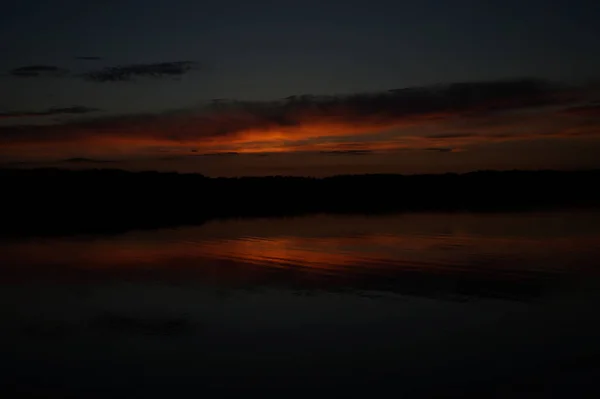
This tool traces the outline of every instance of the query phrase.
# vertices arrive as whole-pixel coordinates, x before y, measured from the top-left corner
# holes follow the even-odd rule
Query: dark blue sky
[[[249,99],[267,99],[302,93],[322,94],[384,89],[441,82],[524,76],[547,77],[558,79],[591,78],[600,68],[600,52],[594,50],[600,41],[600,3],[596,1],[474,1],[355,1],[333,2],[305,0],[301,1],[184,1],[132,0],[114,1],[34,1],[20,0],[4,6],[0,15],[1,58],[0,68],[5,69],[28,65],[57,65],[76,70],[108,65],[185,60],[198,61],[204,69],[188,79],[185,90],[180,85],[160,86],[155,89],[180,103],[215,97],[235,97]],[[16,96],[19,103],[26,97],[48,94],[38,80],[39,94],[27,91]],[[77,61],[74,56],[101,56],[103,61]]]
[[[600,1],[492,0],[422,1],[318,1],[314,0],[260,1],[238,0],[204,1],[180,0],[62,1],[18,0],[2,6],[0,13],[0,54],[0,126],[57,123],[85,117],[87,107],[94,112],[93,117],[107,117],[118,114],[155,114],[171,110],[192,110],[203,106],[208,99],[223,98],[255,101],[274,100],[296,94],[349,94],[357,92],[384,92],[389,89],[445,83],[531,77],[566,82],[598,81],[600,68]],[[286,139],[285,133],[270,134],[267,139],[253,144],[257,148],[267,142]],[[179,71],[185,64],[159,64],[193,60],[193,68]],[[160,68],[159,79],[141,75],[155,72]],[[115,66],[119,75],[133,78],[115,81]],[[446,126],[436,135],[449,135]],[[6,130],[12,137],[22,133]],[[307,137],[317,136],[313,129]]]

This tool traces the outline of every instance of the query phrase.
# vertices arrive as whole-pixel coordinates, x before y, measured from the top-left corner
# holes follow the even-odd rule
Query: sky
[[[0,29],[0,165],[8,166],[116,167],[134,170],[171,170],[219,176],[284,174],[317,176],[346,173],[437,173],[489,169],[571,169],[600,168],[600,52],[595,50],[600,40],[600,5],[597,1],[475,0],[439,1],[258,1],[236,0],[206,1],[178,0],[64,1],[20,0],[1,7]]]

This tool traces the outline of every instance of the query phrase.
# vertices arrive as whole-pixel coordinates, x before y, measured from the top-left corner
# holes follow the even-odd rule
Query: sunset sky
[[[600,2],[592,1],[492,0],[422,1],[266,1],[224,0],[216,2],[184,0],[59,1],[21,0],[2,6],[0,22],[0,165],[22,167],[49,166],[171,170],[219,176],[250,175],[326,175],[344,173],[412,173],[524,168],[600,168],[600,29]]]

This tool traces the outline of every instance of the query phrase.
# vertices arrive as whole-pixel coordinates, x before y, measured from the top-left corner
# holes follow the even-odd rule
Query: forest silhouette
[[[600,170],[574,171],[480,171],[462,174],[414,175],[381,174],[361,175],[343,175],[321,178],[280,176],[225,178],[212,178],[197,174],[150,172],[131,172],[114,169],[69,170],[54,168],[39,169],[0,169],[4,215],[0,230],[1,236],[54,235],[91,233],[114,233],[128,230],[195,225],[217,218],[278,217],[320,213],[361,214],[378,214],[391,212],[442,211],[494,212],[589,208],[600,206],[600,192],[595,186],[600,179]]]

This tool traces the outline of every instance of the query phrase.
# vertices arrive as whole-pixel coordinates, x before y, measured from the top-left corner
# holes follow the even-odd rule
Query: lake
[[[196,227],[128,232],[120,235],[5,239],[0,242],[0,315],[2,323],[0,346],[0,381],[5,397],[184,397],[244,395],[263,397],[393,395],[397,397],[570,397],[600,392],[596,382],[600,376],[600,212],[591,211],[540,213],[421,213],[369,216],[318,215],[283,219],[249,219],[214,221]]]

